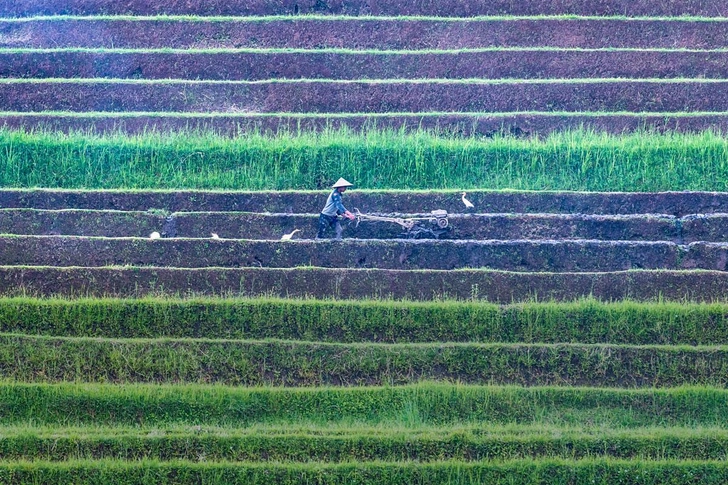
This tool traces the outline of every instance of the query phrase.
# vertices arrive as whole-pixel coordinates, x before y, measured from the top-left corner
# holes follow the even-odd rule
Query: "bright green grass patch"
[[[268,134],[247,132],[231,138],[208,132],[153,133],[131,136],[119,134],[108,135],[0,130],[0,187],[105,188],[290,189],[317,189],[327,187],[334,173],[344,175],[362,188],[418,189],[471,188],[503,189],[616,191],[703,190],[726,190],[728,186],[728,138],[717,133],[683,134],[637,133],[619,136],[580,130],[551,135],[544,139],[523,139],[507,136],[489,138],[452,136],[423,130],[412,132],[371,128],[359,134],[343,128],[311,132]]]
[[[728,345],[728,305],[679,302],[660,302],[644,303],[628,301],[609,303],[588,299],[565,303],[550,302],[503,305],[481,302],[440,301],[436,302],[303,300],[270,298],[196,298],[184,299],[162,298],[127,299],[40,299],[19,297],[0,299],[0,331],[39,335],[132,338],[174,337],[179,338],[276,339],[335,342],[427,342],[600,343],[646,345],[651,344]]]
[[[663,387],[689,384],[725,387],[728,383],[728,347],[629,346],[486,344],[329,344],[312,342],[166,339],[118,340],[82,338],[32,337],[0,334],[0,364],[4,378],[25,382],[202,383],[219,383],[229,385],[285,385],[289,386],[406,384],[426,380],[443,380],[474,384],[565,385],[584,385],[608,387]]]
[[[4,425],[20,424],[77,426],[82,424],[107,425],[139,425],[152,426],[178,424],[217,426],[248,426],[258,423],[272,424],[319,425],[333,422],[372,426],[387,424],[411,427],[465,423],[539,425],[613,429],[656,426],[725,427],[728,422],[728,391],[710,387],[628,390],[591,388],[474,386],[424,383],[400,387],[308,388],[250,388],[197,385],[173,385],[28,384],[4,383],[0,385],[0,422]]]

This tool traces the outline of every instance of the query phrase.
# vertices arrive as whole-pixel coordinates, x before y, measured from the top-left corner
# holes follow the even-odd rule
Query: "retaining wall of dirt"
[[[22,16],[64,14],[84,15],[107,14],[129,14],[144,15],[167,14],[220,15],[280,15],[303,14],[392,15],[430,15],[448,17],[464,17],[482,15],[553,15],[557,14],[651,16],[678,16],[683,15],[728,16],[728,6],[722,0],[684,0],[680,1],[642,0],[638,2],[627,0],[547,0],[536,2],[514,2],[510,0],[426,0],[414,2],[410,0],[210,0],[203,2],[192,2],[185,0],[169,0],[150,2],[146,0],[60,0],[52,2],[45,0],[0,0],[0,15],[15,17]]]
[[[728,294],[728,272],[704,271],[636,271],[601,273],[515,273],[481,270],[441,271],[402,271],[396,270],[314,269],[226,268],[187,269],[159,268],[58,268],[0,267],[0,295],[34,294],[45,296],[103,296],[136,297],[147,295],[199,295],[309,297],[354,299],[365,298],[389,298],[423,300],[446,298],[486,300],[506,304],[522,301],[545,300],[572,301],[586,296],[608,301],[627,298],[637,300],[664,300],[725,301]]]
[[[145,111],[178,112],[339,113],[420,112],[424,111],[447,112],[588,111],[680,112],[685,111],[728,111],[728,81],[620,81],[613,82],[505,82],[479,83],[443,82],[356,82],[340,81],[326,82],[312,81],[241,83],[213,82],[132,82],[42,81],[0,83],[0,110],[11,111]]]
[[[695,243],[686,247],[666,242],[656,242],[519,240],[509,241],[360,240],[354,239],[343,241],[328,240],[266,241],[198,239],[91,238],[71,236],[1,236],[0,243],[3,264],[41,266],[83,266],[90,267],[115,265],[158,266],[188,268],[221,267],[268,267],[287,268],[309,266],[320,267],[400,269],[434,269],[485,268],[514,271],[544,271],[567,272],[614,271],[633,269],[673,269],[690,268],[725,270],[728,259],[728,245],[716,243]]]
[[[249,131],[270,133],[308,131],[318,131],[345,126],[353,131],[364,131],[373,127],[408,131],[429,130],[466,136],[475,135],[490,137],[499,134],[521,137],[543,137],[554,132],[584,129],[616,134],[649,131],[663,133],[674,131],[696,133],[708,130],[728,132],[728,115],[722,114],[677,115],[619,114],[580,114],[570,115],[546,113],[533,114],[481,115],[473,114],[431,115],[414,113],[410,115],[366,114],[335,117],[328,115],[284,116],[248,114],[244,113],[211,116],[200,113],[192,116],[180,114],[128,116],[122,113],[79,114],[26,114],[0,115],[0,126],[13,129],[44,130],[66,132],[90,130],[99,133],[115,133],[142,134],[152,130],[163,132],[196,131],[210,131],[229,136],[236,136]]]
[[[33,189],[0,189],[0,208],[77,209],[137,211],[160,210],[169,213],[181,211],[228,211],[318,214],[325,203],[328,191],[217,192],[184,190],[174,191],[70,190]],[[660,214],[680,217],[693,214],[728,213],[728,192],[612,192],[502,191],[473,190],[467,192],[467,198],[476,206],[472,213],[520,213],[603,214],[608,215],[631,214]],[[355,188],[344,195],[343,202],[347,207],[357,208],[366,213],[421,213],[442,209],[451,214],[466,213],[459,191],[360,191]],[[702,223],[697,219],[694,224]]]
[[[187,79],[224,80],[314,79],[358,80],[363,79],[449,79],[472,78],[488,79],[573,78],[728,78],[728,52],[590,51],[497,51],[432,54],[393,54],[287,53],[132,53],[47,52],[0,53],[0,77],[47,78]]]
[[[705,217],[689,216],[685,218],[642,216],[540,215],[495,214],[491,215],[461,214],[449,214],[448,220],[449,226],[443,230],[436,225],[436,220],[427,220],[428,214],[390,214],[402,218],[422,217],[413,232],[394,222],[382,221],[342,222],[344,238],[385,239],[412,237],[450,239],[586,239],[609,240],[657,240],[679,242],[686,240],[728,241],[728,219],[724,214],[711,217],[709,222],[698,222]],[[213,233],[222,238],[247,239],[277,239],[295,229],[299,230],[294,237],[298,239],[313,239],[317,234],[318,214],[306,214],[214,213],[174,213],[167,216],[144,212],[68,210],[54,211],[19,209],[1,209],[0,214],[0,233],[24,235],[70,235],[116,237],[148,237],[153,230],[165,237],[210,238]],[[418,228],[432,231],[419,233]],[[705,239],[714,235],[717,239]]]
[[[718,21],[595,19],[480,20],[459,22],[426,20],[363,19],[347,20],[292,18],[283,20],[212,21],[198,20],[62,20],[0,21],[0,46],[15,48],[25,47],[42,48],[78,47],[102,48],[304,48],[311,49],[334,48],[371,49],[450,49],[496,47],[558,47],[603,48],[607,47],[717,49],[724,48],[726,22]]]

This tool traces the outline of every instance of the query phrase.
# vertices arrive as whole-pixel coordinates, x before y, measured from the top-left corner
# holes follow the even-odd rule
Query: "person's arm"
[[[356,217],[352,213],[345,208],[343,204],[341,195],[338,191],[333,194],[332,201],[334,202],[337,212],[338,213],[351,220],[352,220]]]

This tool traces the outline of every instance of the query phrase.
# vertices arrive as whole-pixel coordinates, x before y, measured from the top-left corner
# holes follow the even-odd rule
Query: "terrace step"
[[[196,49],[219,48],[282,48],[313,49],[332,48],[389,50],[456,49],[499,47],[619,48],[720,49],[725,47],[726,19],[664,19],[584,18],[550,19],[497,18],[453,21],[444,19],[342,18],[303,17],[206,19],[182,18],[90,18],[82,19],[59,17],[47,19],[0,19],[0,47],[15,48],[58,48],[65,47],[146,49],[153,48]]]
[[[488,433],[477,427],[422,426],[415,430],[389,429],[363,426],[330,430],[312,426],[308,429],[256,426],[254,431],[244,428],[221,428],[202,425],[172,426],[166,425],[164,434],[154,427],[112,427],[32,428],[4,429],[5,456],[7,460],[47,460],[54,461],[78,459],[155,460],[198,460],[203,452],[207,461],[222,461],[296,462],[307,461],[330,462],[378,460],[392,462],[415,459],[419,462],[437,462],[444,459],[477,460],[557,457],[573,459],[603,457],[618,458],[716,460],[722,459],[728,440],[724,429],[714,428],[695,430],[679,427],[665,427],[648,432],[643,430],[603,431],[598,435],[567,428],[553,428],[553,435],[530,429],[506,430],[490,425]]]
[[[480,301],[459,302],[452,299],[430,302],[392,300],[372,301],[341,300],[330,296],[324,299],[254,298],[212,298],[208,296],[192,298],[111,298],[49,299],[22,297],[0,299],[0,331],[14,335],[105,338],[110,339],[183,339],[270,340],[339,343],[361,343],[408,344],[449,342],[495,344],[601,344],[647,346],[651,345],[672,346],[677,350],[692,346],[707,347],[728,345],[728,307],[727,303],[665,302],[600,302],[590,297],[569,303],[539,302],[519,302],[504,305]],[[474,291],[470,298],[479,297]]]
[[[701,241],[728,242],[728,214],[719,213],[682,216],[636,215],[530,214],[448,214],[448,228],[442,230],[430,221],[432,214],[382,214],[389,217],[419,220],[416,230],[410,231],[396,222],[380,221],[363,221],[358,224],[343,220],[344,238],[371,239],[416,238],[511,240],[516,239],[581,239],[637,241],[668,241],[682,243]],[[164,237],[210,238],[213,233],[224,239],[251,239],[275,240],[297,228],[296,239],[313,239],[317,233],[318,214],[283,214],[232,212],[178,212],[167,215],[154,212],[129,211],[79,210],[0,209],[0,233],[22,235],[67,235],[117,237],[148,237],[154,230]]]
[[[644,242],[569,240],[565,241],[537,240],[492,241],[374,240],[351,239],[342,241],[311,240],[273,241],[194,239],[93,238],[73,236],[0,236],[0,252],[5,265],[55,266],[80,266],[95,267],[121,265],[177,267],[186,268],[224,267],[255,267],[288,268],[311,266],[333,268],[424,269],[448,270],[466,268],[484,268],[511,271],[589,272],[640,269],[699,269],[728,271],[728,244],[698,242],[683,246],[667,242]]]
[[[395,16],[406,15],[427,15],[449,17],[468,17],[484,15],[558,15],[566,14],[585,15],[668,16],[728,16],[728,8],[722,0],[667,2],[660,0],[641,0],[637,2],[626,0],[615,0],[608,2],[597,0],[569,0],[557,2],[513,2],[509,0],[432,0],[416,2],[397,0],[274,0],[215,0],[203,2],[191,2],[183,0],[167,0],[152,2],[141,0],[67,0],[61,4],[50,4],[43,0],[26,0],[19,2],[12,0],[1,0],[0,5],[0,15],[15,17],[26,16],[67,14],[72,15],[125,14],[146,15],[169,14],[202,15],[279,15],[312,14],[381,15]]]
[[[132,340],[0,335],[0,362],[5,379],[20,382],[195,383],[254,386],[344,386],[413,384],[425,380],[457,381],[462,384],[491,384],[533,386],[552,385],[632,388],[674,387],[688,384],[721,387],[728,385],[728,347],[694,347],[558,344],[480,344],[476,343],[384,344],[357,343],[349,344],[311,342],[190,339],[156,339]]]
[[[148,211],[149,215],[170,214],[176,212],[198,212],[237,211],[263,213],[319,214],[329,191],[207,191],[185,190],[165,191],[107,190],[19,189],[0,189],[0,207],[7,209],[44,209],[48,210],[71,209],[131,211]],[[476,206],[473,210],[481,214],[549,214],[639,215],[652,214],[681,217],[693,214],[715,214],[728,213],[728,193],[691,191],[677,192],[578,192],[556,191],[500,191],[475,190],[467,192],[467,198]],[[452,215],[465,213],[466,209],[461,200],[462,191],[364,191],[354,190],[345,194],[343,203],[352,208],[358,208],[365,213],[386,213],[394,211],[404,214],[424,213],[441,208]],[[709,223],[712,218],[704,218],[703,223]],[[695,224],[702,221],[697,218]]]
[[[708,302],[725,301],[728,294],[728,272],[721,271],[667,270],[602,272],[596,273],[521,273],[481,270],[439,271],[435,270],[411,271],[374,269],[306,268],[169,268],[132,266],[96,268],[81,267],[67,268],[56,267],[0,266],[0,294],[77,297],[137,297],[153,295],[187,296],[192,295],[227,296],[277,296],[287,298],[305,297],[350,299],[385,298],[420,300],[438,300],[443,298],[483,300],[505,304],[527,301],[570,301],[590,297],[606,301],[629,299],[640,301],[663,300]]]
[[[0,402],[4,407],[4,423],[24,426],[55,425],[135,426],[158,427],[168,424],[179,426],[183,424],[232,427],[250,427],[278,425],[293,428],[308,424],[358,426],[377,425],[381,428],[389,428],[395,423],[411,428],[411,421],[405,421],[407,410],[418,409],[418,425],[439,425],[477,423],[482,431],[499,425],[540,427],[541,431],[549,430],[543,421],[548,418],[548,425],[614,431],[616,422],[630,423],[619,428],[678,426],[696,430],[722,427],[728,417],[728,392],[724,389],[687,386],[675,389],[618,389],[553,387],[473,386],[445,383],[401,386],[320,388],[252,388],[196,385],[163,385],[153,386],[75,383],[51,384],[29,384],[8,382],[0,385]],[[44,402],[42,407],[32,407],[36,402]]]
[[[258,112],[392,113],[417,112],[427,109],[440,112],[569,111],[653,112],[678,111],[728,111],[728,81],[722,80],[593,80],[472,81],[439,80],[417,81],[283,81],[245,82],[207,81],[57,80],[6,80],[0,83],[0,111],[36,111],[40,110],[101,111]]]
[[[550,133],[584,129],[615,134],[650,131],[659,132],[699,132],[709,130],[728,133],[728,113],[693,113],[685,112],[663,113],[586,113],[582,112],[534,113],[421,113],[371,114],[336,114],[214,113],[182,113],[66,112],[0,112],[0,126],[13,129],[61,131],[90,131],[100,133],[146,134],[151,130],[163,132],[177,132],[187,130],[210,131],[230,136],[236,136],[247,131],[276,133],[280,132],[317,131],[345,126],[355,131],[364,131],[374,126],[378,128],[410,131],[429,130],[456,134],[490,136],[502,134],[520,136],[544,136]]]
[[[8,52],[0,51],[0,77],[15,78],[78,78],[232,80],[305,79],[357,80],[368,79],[453,79],[626,78],[728,78],[728,52],[666,51],[644,50],[602,51],[529,49],[525,50],[493,50],[473,52],[417,53],[392,52],[388,53],[301,52],[248,52],[180,51],[174,53],[68,51],[63,50]]]

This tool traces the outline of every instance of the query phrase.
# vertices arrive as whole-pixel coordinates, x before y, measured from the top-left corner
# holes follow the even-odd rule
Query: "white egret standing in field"
[[[466,198],[466,192],[463,192],[462,195],[461,199],[464,204],[466,207],[467,208],[474,208],[474,205],[467,199]]]
[[[161,238],[161,236],[159,232],[155,231],[151,233],[149,237],[151,239],[157,239]]]
[[[281,240],[291,240],[295,233],[300,231],[300,229],[294,229],[291,233],[283,235],[281,238]]]
[[[214,239],[220,239],[219,235],[216,233],[211,233],[211,238]]]

